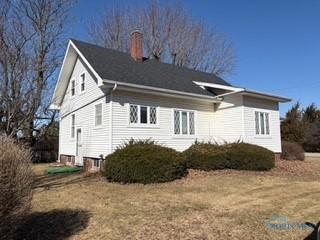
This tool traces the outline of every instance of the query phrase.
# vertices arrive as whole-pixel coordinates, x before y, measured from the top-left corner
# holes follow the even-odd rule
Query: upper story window
[[[86,88],[85,83],[86,78],[85,80],[86,76],[85,73],[82,73],[80,76],[80,92],[84,92],[85,90],[85,86]]]
[[[75,114],[72,114],[71,117],[71,138],[74,138],[75,136]]]
[[[100,104],[95,105],[95,126],[101,126],[102,124],[102,103],[98,103]]]
[[[71,89],[70,87],[71,96],[74,96],[75,94],[75,80],[71,80]]]
[[[129,120],[130,124],[150,124],[154,125],[157,124],[157,108],[153,106],[146,106],[134,105],[130,105],[130,107]]]
[[[269,113],[263,112],[255,111],[255,129],[256,135],[270,135],[269,118]]]
[[[174,121],[174,134],[177,135],[195,135],[195,116],[194,112],[190,111],[178,110],[174,110],[174,117],[173,115]]]

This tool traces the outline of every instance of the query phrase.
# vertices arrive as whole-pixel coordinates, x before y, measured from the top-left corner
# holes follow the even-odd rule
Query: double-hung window
[[[157,108],[153,106],[148,106],[134,105],[130,105],[129,110],[129,123],[131,124],[152,125],[156,125],[157,123]]]
[[[255,131],[256,135],[270,135],[269,117],[269,113],[263,112],[255,111]]]
[[[85,90],[85,73],[82,73],[80,76],[80,92],[84,92]]]
[[[71,96],[74,96],[75,94],[75,80],[71,80],[71,84],[70,88]]]
[[[98,103],[100,104],[95,105],[95,126],[101,126],[102,124],[102,103]]]
[[[195,135],[195,114],[193,111],[175,110],[174,111],[173,117],[174,123],[174,134],[177,135]]]
[[[75,138],[75,114],[72,114],[71,117],[71,138]]]

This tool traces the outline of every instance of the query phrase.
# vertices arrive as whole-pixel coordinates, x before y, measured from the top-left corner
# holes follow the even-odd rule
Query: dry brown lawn
[[[149,185],[123,185],[115,183],[110,183],[97,174],[92,175],[78,174],[54,176],[39,176],[44,169],[44,165],[39,166],[37,179],[35,183],[35,193],[32,205],[32,213],[22,234],[25,239],[139,239],[260,239],[303,239],[311,233],[312,229],[272,230],[267,227],[268,220],[275,215],[288,217],[288,223],[320,222],[320,161],[308,161],[302,162],[279,162],[276,169],[267,173],[261,173],[225,170],[206,173],[192,170],[187,178],[170,183]]]

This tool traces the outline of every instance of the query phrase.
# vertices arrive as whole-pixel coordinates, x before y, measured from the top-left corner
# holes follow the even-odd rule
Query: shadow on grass
[[[90,215],[87,211],[79,210],[67,209],[62,210],[54,210],[47,212],[38,212],[32,213],[24,219],[17,231],[16,235],[16,239],[35,240],[42,239],[50,240],[65,239],[85,229],[88,225]]]
[[[320,240],[320,220],[317,224],[309,223],[311,222],[306,222],[305,224],[313,228],[313,231],[303,240]]]

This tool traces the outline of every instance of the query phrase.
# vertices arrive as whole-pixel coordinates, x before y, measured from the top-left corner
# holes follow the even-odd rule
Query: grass
[[[45,174],[47,169],[51,166],[49,166],[50,164],[48,163],[42,163],[38,164],[34,164],[33,166],[33,170],[36,176],[40,176]]]
[[[266,223],[274,215],[286,216],[289,223],[320,222],[320,161],[306,161],[312,172],[304,170],[297,175],[291,167],[288,173],[283,165],[272,172],[261,173],[227,170],[208,173],[192,171],[187,178],[169,183],[146,185],[137,184],[129,185],[124,185],[108,182],[98,174],[88,175],[82,173],[69,175],[49,176],[38,176],[35,185],[35,192],[32,205],[32,213],[36,218],[37,225],[38,233],[34,233],[28,230],[29,234],[47,234],[40,237],[36,235],[29,236],[30,240],[36,236],[45,239],[125,239],[303,239],[311,233],[311,229],[275,230],[268,229]],[[53,216],[47,225],[44,220],[41,214]],[[56,228],[69,230],[63,234],[55,235]],[[287,164],[301,164],[288,162]],[[40,223],[44,224],[43,229]]]
[[[46,171],[47,174],[56,174],[73,173],[82,171],[82,168],[76,167],[66,166],[64,167],[56,167],[48,168]]]

